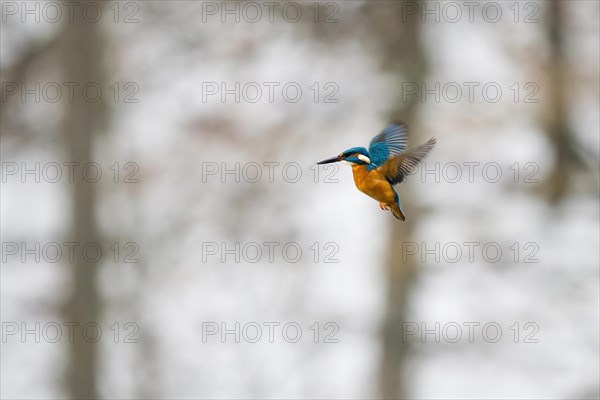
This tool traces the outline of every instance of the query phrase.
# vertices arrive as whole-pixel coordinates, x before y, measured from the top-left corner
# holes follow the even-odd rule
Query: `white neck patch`
[[[358,154],[358,159],[368,164],[372,163],[371,162],[369,157],[368,159],[368,157],[361,154]]]

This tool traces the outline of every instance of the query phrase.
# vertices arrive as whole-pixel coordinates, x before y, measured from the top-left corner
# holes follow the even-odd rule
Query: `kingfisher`
[[[405,221],[405,216],[401,209],[399,197],[393,186],[402,182],[409,174],[413,172],[420,162],[424,160],[436,143],[436,139],[432,138],[422,145],[406,149],[408,140],[408,127],[403,121],[393,121],[385,129],[371,140],[368,151],[365,147],[353,147],[334,157],[318,162],[319,165],[338,162],[342,162],[351,165],[355,184],[360,191],[379,202],[380,208],[385,211],[389,210],[397,220]]]

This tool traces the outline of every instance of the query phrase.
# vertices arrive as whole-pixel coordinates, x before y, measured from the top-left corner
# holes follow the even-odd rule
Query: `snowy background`
[[[55,2],[64,13],[57,23],[44,14],[44,2],[2,2],[1,40],[2,95],[1,146],[1,397],[6,399],[99,397],[104,398],[371,398],[387,396],[380,383],[389,373],[401,396],[426,399],[441,398],[598,398],[600,394],[599,152],[599,2],[591,1],[560,2],[560,26],[549,16],[551,2],[490,3],[502,12],[496,23],[487,2],[478,3],[471,22],[465,3],[425,2],[295,2],[275,2],[272,22],[266,2],[254,2],[262,17],[241,3],[180,1],[98,2],[104,12],[98,23],[68,21],[65,3]],[[423,166],[397,189],[408,221],[404,225],[356,190],[349,167],[317,168],[314,163],[354,146],[365,146],[393,117],[409,122],[411,146],[436,136],[438,143]],[[64,162],[83,161],[69,152],[67,131],[81,96],[70,102],[63,82],[78,81],[67,72],[91,53],[102,71],[103,101],[93,105],[103,114],[90,136],[91,159],[103,172],[96,183],[69,180]],[[69,260],[65,245],[57,263],[41,250],[46,244],[87,240],[72,235],[79,223],[73,196],[93,189],[92,227],[104,253],[94,265],[95,315],[72,313],[88,300],[73,288],[85,287],[73,271],[85,267]],[[390,265],[416,266],[406,307],[395,317],[387,291]],[[407,336],[398,335],[403,367],[394,372],[382,369],[382,355],[390,351],[381,335],[385,320],[402,318]],[[61,42],[71,29],[96,30],[100,39],[85,56]],[[21,83],[33,88],[57,81],[64,91],[59,101],[47,101],[55,92],[23,95]],[[80,328],[91,321],[103,329],[97,344],[85,342]],[[88,373],[94,383],[75,390],[69,368]],[[42,171],[49,162],[62,165],[63,177],[54,183]],[[289,82],[302,89],[302,98],[292,103],[281,90]],[[237,82],[254,86],[221,99],[221,84],[233,90]],[[550,33],[561,30],[559,69]],[[558,156],[566,145],[575,149],[576,161]],[[80,323],[71,342],[65,322]],[[494,89],[481,90],[489,82],[503,91],[496,102]],[[412,66],[414,54],[420,54],[427,67]],[[403,250],[401,259],[389,260],[394,248]],[[41,16],[22,14],[25,3]],[[296,23],[289,19],[299,7],[303,14]],[[271,102],[265,82],[276,84]],[[556,124],[563,126],[559,139],[551,134]],[[255,86],[262,88],[262,97],[254,103]],[[62,337],[55,341],[55,325],[62,327]],[[417,37],[393,34],[405,28]],[[263,335],[252,344],[257,324]],[[40,173],[22,174],[38,164]],[[270,260],[268,243],[277,243]],[[86,362],[83,354],[95,354],[93,362]],[[297,325],[303,333],[294,340]]]

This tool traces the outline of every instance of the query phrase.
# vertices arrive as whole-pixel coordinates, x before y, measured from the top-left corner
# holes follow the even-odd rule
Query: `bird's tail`
[[[405,221],[405,216],[402,211],[398,205],[395,204],[390,207],[390,210],[395,218],[401,221]]]

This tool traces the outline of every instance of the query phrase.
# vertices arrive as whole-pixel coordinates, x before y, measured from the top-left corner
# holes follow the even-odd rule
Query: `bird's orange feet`
[[[389,207],[383,203],[380,202],[379,204],[382,211],[383,210],[385,211],[389,210]]]

